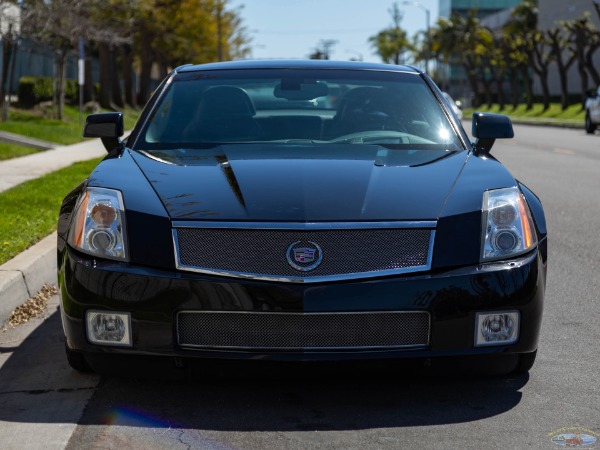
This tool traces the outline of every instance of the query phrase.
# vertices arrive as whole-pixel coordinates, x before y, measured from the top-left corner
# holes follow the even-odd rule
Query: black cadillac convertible
[[[246,61],[178,67],[163,81],[150,100],[131,134],[123,141],[123,115],[114,112],[88,116],[83,136],[101,138],[108,154],[89,177],[63,200],[58,225],[58,260],[62,318],[68,359],[73,369],[100,371],[142,357],[182,370],[191,365],[237,360],[304,362],[358,361],[362,364],[410,359],[432,362],[440,359],[499,362],[505,372],[526,372],[533,366],[537,349],[546,280],[547,244],[544,211],[536,195],[512,176],[490,153],[495,139],[514,137],[511,122],[506,116],[478,113],[473,115],[473,144],[437,86],[426,74],[410,67],[349,62],[309,61]]]

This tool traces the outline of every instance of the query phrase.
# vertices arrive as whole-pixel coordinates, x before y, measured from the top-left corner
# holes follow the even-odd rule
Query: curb
[[[53,143],[46,141],[17,134],[4,131],[0,131],[0,142],[5,142],[11,144],[15,144],[23,146],[40,150],[47,150],[55,148],[59,146],[59,144]]]
[[[578,129],[583,130],[585,129],[585,125],[583,121],[579,122],[575,121],[571,123],[559,120],[554,120],[550,118],[542,119],[528,119],[520,117],[514,117],[508,116],[510,119],[513,125],[528,125],[540,127],[550,127],[570,129]],[[461,121],[464,129],[468,131],[468,129],[472,122],[468,117],[464,117]]]
[[[56,242],[57,238],[56,231],[11,260],[0,266],[0,326],[4,325],[9,318],[13,310],[38,293],[45,283],[57,285]]]
[[[528,125],[542,127],[552,127],[570,129],[579,129],[584,131],[584,123],[569,123],[561,122],[555,123],[548,121],[529,121],[515,118],[515,119],[510,118],[513,124],[524,125]]]

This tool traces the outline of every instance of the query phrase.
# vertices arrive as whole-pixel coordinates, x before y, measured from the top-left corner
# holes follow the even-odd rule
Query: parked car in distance
[[[496,139],[514,137],[509,117],[477,112],[472,119],[473,144],[439,89],[426,74],[411,67],[353,62],[272,60],[189,65],[176,68],[156,90],[126,142],[121,141],[124,116],[116,112],[88,116],[83,136],[101,138],[109,154],[85,181],[64,198],[58,222],[58,261],[62,319],[68,361],[75,370],[129,374],[125,364],[145,360],[181,371],[228,361],[265,364],[353,361],[362,364],[408,360],[434,367],[443,360],[480,367],[493,363],[503,372],[528,372],[536,357],[546,281],[547,235],[542,202],[489,153]]]
[[[444,91],[442,94],[450,106],[453,111],[457,116],[459,120],[462,120],[463,118],[462,104],[461,102],[457,100],[455,101],[448,93]]]
[[[585,105],[586,116],[585,117],[585,129],[588,134],[593,134],[597,128],[600,123],[600,86],[596,91],[592,91],[586,100]]]

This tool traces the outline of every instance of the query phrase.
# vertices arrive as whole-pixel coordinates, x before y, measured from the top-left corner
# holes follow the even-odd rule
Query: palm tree
[[[403,54],[412,48],[410,41],[408,39],[407,34],[400,26],[403,16],[396,2],[389,11],[392,18],[392,26],[381,31],[368,39],[371,45],[376,51],[377,54],[381,57],[383,62],[394,64],[400,64],[404,63]]]
[[[483,81],[484,93],[489,100],[489,82],[484,63],[489,59],[489,49],[493,44],[493,36],[491,32],[482,26],[476,16],[476,11],[472,10],[465,18],[455,13],[449,18],[440,18],[431,33],[431,43],[434,54],[441,56],[443,61],[461,65],[465,70],[470,87],[474,95],[474,105],[479,106],[480,102],[479,80]]]

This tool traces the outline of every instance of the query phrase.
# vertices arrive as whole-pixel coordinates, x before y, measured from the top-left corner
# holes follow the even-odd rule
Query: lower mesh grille
[[[281,350],[321,350],[373,348],[394,348],[426,346],[429,342],[430,326],[429,312],[321,313],[256,313],[234,312],[182,312],[177,315],[178,342],[180,346],[204,348]]]

